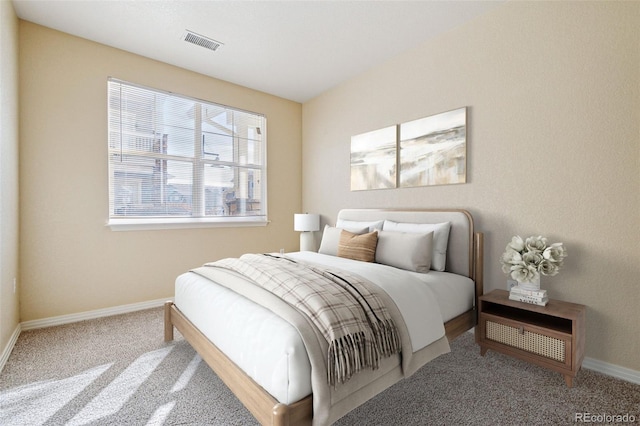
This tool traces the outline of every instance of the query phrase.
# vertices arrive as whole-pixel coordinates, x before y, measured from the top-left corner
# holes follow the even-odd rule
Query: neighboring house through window
[[[109,138],[109,225],[113,227],[144,227],[229,225],[264,225],[267,221],[266,198],[266,118],[260,114],[140,86],[110,78],[108,82]]]

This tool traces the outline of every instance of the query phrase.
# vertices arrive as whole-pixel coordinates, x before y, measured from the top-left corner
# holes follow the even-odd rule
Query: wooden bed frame
[[[313,403],[312,394],[290,405],[280,403],[237,366],[188,320],[172,302],[168,300],[165,304],[164,315],[164,340],[168,342],[173,340],[175,327],[217,375],[238,398],[257,420],[262,425],[286,426],[293,425],[311,425],[313,413]],[[470,224],[469,247],[469,277],[475,281],[475,303],[474,308],[445,323],[445,331],[447,338],[451,341],[477,324],[477,313],[478,299],[483,293],[483,233],[474,233],[472,216],[465,210],[428,210],[432,212],[462,212],[467,216]]]

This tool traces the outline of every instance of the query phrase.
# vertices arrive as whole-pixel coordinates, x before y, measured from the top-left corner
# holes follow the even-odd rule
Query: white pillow
[[[411,271],[424,273],[428,272],[431,266],[433,235],[433,231],[425,234],[409,232],[378,231],[378,243],[375,255],[375,262]]]
[[[325,225],[324,230],[322,236],[320,247],[318,253],[336,256],[338,255],[338,247],[342,228],[332,227]],[[359,229],[353,229],[351,228],[345,230],[357,234],[363,234],[369,231],[367,227]]]
[[[381,230],[383,229],[383,220],[375,221],[354,221],[350,220],[338,219],[336,225],[337,228],[342,228],[347,230],[353,233],[352,229],[360,229],[367,228],[367,232],[371,232],[376,229]]]
[[[431,269],[438,271],[444,271],[446,266],[446,259],[448,240],[451,224],[451,222],[447,222],[435,224],[407,223],[401,223],[385,220],[382,229],[388,231],[418,233],[426,233],[433,232],[433,244],[431,264]]]

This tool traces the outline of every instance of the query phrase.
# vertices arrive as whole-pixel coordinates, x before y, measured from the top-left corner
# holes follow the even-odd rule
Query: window
[[[117,226],[172,224],[184,225],[205,224],[266,224],[266,119],[263,115],[139,86],[109,78],[108,83],[109,143],[109,225]]]

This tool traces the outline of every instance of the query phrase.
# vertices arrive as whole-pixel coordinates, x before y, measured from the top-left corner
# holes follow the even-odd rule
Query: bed
[[[329,424],[398,381],[410,375],[427,362],[449,350],[448,342],[477,324],[476,302],[482,294],[483,234],[474,231],[472,215],[466,210],[402,210],[346,209],[339,212],[336,226],[325,226],[319,252],[297,252],[284,255],[291,263],[344,270],[373,283],[396,322],[400,324],[401,350],[380,360],[375,369],[358,372],[344,382],[327,384],[326,342],[306,317],[275,296],[264,296],[264,291],[233,271],[217,267],[201,267],[177,277],[175,300],[165,304],[165,341],[173,340],[174,327],[178,330],[260,423],[266,425]],[[374,232],[378,243],[373,264],[346,257],[342,239],[347,234],[359,241]],[[420,309],[421,303],[433,305],[427,309]],[[429,247],[426,254],[422,249],[426,240]]]

